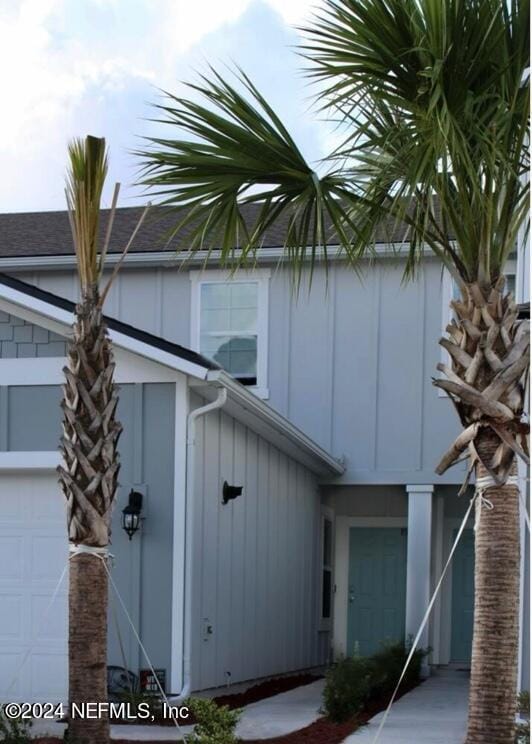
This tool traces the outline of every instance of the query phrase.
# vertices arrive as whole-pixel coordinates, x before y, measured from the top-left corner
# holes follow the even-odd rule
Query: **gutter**
[[[345,471],[345,467],[342,461],[334,457],[269,405],[249,391],[223,370],[209,370],[206,376],[207,383],[213,383],[226,389],[230,401],[251,416],[275,431],[277,440],[276,445],[280,446],[278,440],[283,438],[304,453],[306,457],[320,462],[321,466],[319,474],[323,475],[325,471],[329,475],[335,476],[342,475]],[[307,467],[314,472],[319,473],[316,468],[307,463]],[[198,383],[194,387],[200,387],[206,383]]]
[[[140,251],[127,254],[123,263],[129,267],[160,267],[176,269],[185,269],[192,265],[208,265],[219,266],[221,255],[219,250],[208,251],[182,252],[166,250],[164,251]],[[37,269],[46,270],[73,269],[76,263],[75,255],[59,255],[0,256],[0,271],[24,272]],[[406,255],[408,251],[408,245],[402,242],[392,243],[377,243],[373,254],[369,253],[363,260],[370,261],[375,258],[398,257]],[[286,250],[281,246],[269,246],[260,249],[247,268],[252,268],[257,263],[270,263],[274,261],[282,262],[287,260]],[[327,261],[345,260],[345,256],[339,246],[329,246],[327,250]],[[108,254],[106,264],[113,267],[118,261],[121,254]],[[325,252],[319,248],[315,253],[318,261],[325,259]],[[426,245],[422,250],[428,259],[434,255]],[[235,250],[234,256],[237,261],[241,251]]]
[[[186,467],[185,504],[185,585],[183,653],[183,686],[180,693],[171,700],[179,702],[189,697],[191,690],[191,666],[192,626],[193,622],[192,609],[193,555],[194,515],[195,465],[195,447],[196,425],[197,419],[212,411],[222,408],[227,400],[227,388],[219,387],[216,399],[212,402],[190,412],[187,417],[187,444]]]

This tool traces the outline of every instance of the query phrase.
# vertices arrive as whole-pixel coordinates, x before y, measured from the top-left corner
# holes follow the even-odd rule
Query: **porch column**
[[[416,635],[430,600],[431,557],[432,503],[434,485],[407,485],[408,501],[407,571],[406,592],[406,637]],[[426,648],[429,644],[428,622],[419,641],[419,647]],[[428,676],[429,668],[425,658],[423,674]]]

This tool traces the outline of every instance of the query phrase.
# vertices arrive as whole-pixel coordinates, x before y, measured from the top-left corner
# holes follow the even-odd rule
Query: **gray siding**
[[[120,387],[118,415],[124,427],[119,444],[121,460],[120,485],[113,517],[111,550],[115,557],[113,572],[115,580],[155,667],[166,668],[170,679],[172,565],[174,410],[175,386],[171,384],[128,384]],[[0,387],[0,451],[52,451],[57,448],[60,434],[60,390],[58,386]],[[121,527],[120,518],[131,488],[141,488],[146,494],[144,508],[145,521],[141,532],[130,542]],[[139,650],[116,599],[115,609],[129,667],[135,671],[147,665]],[[123,666],[115,620],[115,612],[111,612],[109,620],[109,663]]]
[[[270,285],[268,385],[271,405],[333,454],[345,455],[347,468],[342,483],[459,483],[463,477],[460,467],[440,478],[433,473],[439,457],[459,431],[449,400],[439,396],[431,381],[441,354],[437,342],[442,330],[441,266],[434,260],[427,260],[417,282],[405,285],[401,284],[403,265],[398,261],[383,259],[368,266],[361,281],[340,262],[330,265],[328,283],[324,268],[317,268],[310,293],[304,279],[298,298],[294,295],[286,266],[273,270]],[[125,269],[115,287],[108,308],[109,314],[185,345],[190,345],[190,283],[187,271],[170,268]],[[74,299],[78,289],[72,272],[56,271],[20,275],[44,288]]]
[[[66,356],[66,344],[64,338],[41,327],[28,323],[22,319],[0,311],[0,358],[16,358]]]
[[[331,486],[322,488],[322,503],[326,506],[333,509],[336,516],[361,517],[383,517],[406,518],[408,514],[408,498],[405,489],[399,486],[344,486],[338,487]]]
[[[59,386],[20,386],[0,387],[0,449],[18,451],[34,451],[45,450],[52,451],[57,449],[61,430],[60,423],[60,407],[61,391]]]
[[[310,667],[326,661],[327,641],[319,642],[317,592],[318,530],[320,509],[319,494],[314,476],[302,466],[289,459],[276,448],[224,413],[212,413],[198,421],[196,464],[194,589],[192,662],[194,689],[202,689],[223,685],[229,680],[236,682]],[[243,487],[243,495],[226,505],[221,504],[223,480]],[[204,628],[207,623],[213,625],[213,635],[205,635]],[[200,405],[201,399],[194,395],[193,405]]]

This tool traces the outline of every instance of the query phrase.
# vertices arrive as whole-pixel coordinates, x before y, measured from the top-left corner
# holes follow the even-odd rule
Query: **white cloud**
[[[319,5],[318,0],[308,1],[310,0],[268,0],[269,4],[279,13],[288,24],[299,24],[308,19],[311,14]]]
[[[296,59],[292,64],[285,55],[285,41],[294,42],[290,25],[301,23],[315,4],[314,0],[171,0],[78,0],[0,0],[0,67],[4,71],[2,88],[4,111],[0,121],[0,207],[2,211],[63,207],[63,182],[66,142],[73,136],[89,132],[107,135],[110,144],[113,168],[111,178],[132,181],[134,164],[127,151],[135,146],[135,134],[143,129],[141,119],[150,113],[145,103],[155,97],[154,86],[175,88],[178,80],[191,79],[191,64],[219,55],[239,61],[244,46],[246,69],[261,76],[270,63],[279,72],[270,53],[282,58],[291,67],[287,74],[287,86],[302,82],[295,80]],[[268,37],[263,39],[261,29],[252,28],[254,13],[268,15]],[[254,35],[258,41],[253,46],[239,42]]]

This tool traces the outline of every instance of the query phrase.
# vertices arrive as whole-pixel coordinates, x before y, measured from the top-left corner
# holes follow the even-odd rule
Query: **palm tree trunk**
[[[116,447],[121,428],[114,416],[118,399],[113,379],[114,367],[111,348],[98,300],[97,287],[86,290],[77,308],[72,341],[65,370],[66,383],[64,387],[62,452],[64,464],[59,470],[60,478],[67,501],[67,519],[70,545],[105,549],[109,543],[111,510],[116,490],[119,465]],[[107,618],[108,586],[105,555],[73,552],[70,561],[69,600],[69,702],[71,709],[69,720],[69,740],[78,744],[106,744],[109,740],[109,722],[107,716],[83,718],[72,714],[72,704],[107,702]]]
[[[451,302],[456,316],[447,328],[449,336],[439,341],[450,354],[451,367],[439,363],[438,368],[448,378],[435,380],[434,384],[447,391],[455,406],[464,430],[441,460],[436,470],[440,474],[468,453],[477,478],[477,489],[487,482],[492,484],[476,495],[477,527],[475,535],[475,606],[468,730],[466,744],[514,744],[518,655],[518,622],[520,557],[519,489],[509,478],[517,474],[516,453],[528,462],[528,424],[522,420],[525,398],[524,379],[529,372],[529,323],[519,321],[513,297],[502,293],[503,276],[487,284],[474,283],[465,287],[463,300]]]
[[[107,575],[102,560],[90,555],[79,554],[70,561],[69,594],[69,699],[70,711],[68,735],[68,741],[74,744],[83,744],[104,743],[109,741],[109,723],[107,715],[100,715],[92,710],[90,717],[81,715],[71,706],[74,702],[78,707],[85,703],[107,702],[107,620],[108,588]]]
[[[519,497],[517,485],[490,487],[484,494],[494,508],[489,509],[477,502],[476,507],[479,511],[475,536],[475,617],[472,658],[468,730],[465,744],[514,744],[515,727],[518,649],[519,572],[520,564]],[[491,459],[499,444],[498,439],[486,431],[477,441],[477,448],[482,459]],[[489,475],[481,461],[477,466],[477,479]],[[518,470],[514,461],[512,475]]]

